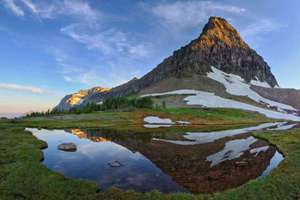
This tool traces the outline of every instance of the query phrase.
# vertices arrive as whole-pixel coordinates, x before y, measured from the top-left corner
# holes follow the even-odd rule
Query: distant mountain
[[[96,87],[86,90],[81,90],[78,92],[73,94],[67,95],[63,98],[59,104],[54,108],[57,110],[68,110],[74,107],[82,105],[82,104],[85,100],[87,98],[91,95],[96,93],[99,94],[104,94],[108,93],[111,89],[109,88]]]
[[[235,96],[247,96],[251,99],[247,94],[241,94],[231,93],[226,90],[226,85],[216,77],[217,73],[225,79],[228,75],[227,82],[240,80],[242,86],[245,82],[245,88],[251,85],[259,87],[278,88],[278,83],[269,66],[260,55],[259,55],[242,39],[240,35],[225,19],[218,17],[210,17],[209,21],[204,27],[202,32],[198,38],[192,41],[187,45],[174,52],[173,55],[167,58],[151,71],[139,79],[135,78],[124,84],[116,87],[104,92],[100,91],[88,92],[83,95],[76,93],[65,97],[56,108],[59,110],[67,110],[75,106],[85,105],[92,102],[98,103],[109,97],[121,96],[133,94],[143,95],[153,93],[165,92],[183,89],[192,89],[200,91],[211,92],[219,96],[226,98],[242,99]],[[70,98],[75,96],[81,99],[77,103],[72,105]],[[253,104],[261,104],[252,94],[252,100],[257,101]],[[267,105],[263,104],[264,108]],[[228,80],[230,78],[235,80]]]

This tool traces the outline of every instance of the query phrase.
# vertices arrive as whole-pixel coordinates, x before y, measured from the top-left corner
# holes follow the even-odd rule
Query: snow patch
[[[277,119],[285,119],[295,121],[300,121],[300,117],[290,114],[282,113],[258,107],[237,101],[229,99],[226,99],[219,96],[217,96],[213,93],[200,91],[189,89],[184,89],[180,90],[177,90],[168,92],[160,93],[156,93],[144,95],[142,96],[157,96],[172,95],[177,94],[192,95],[190,96],[189,96],[184,99],[187,103],[187,105],[198,105],[207,107],[218,108],[230,108],[239,109],[257,112],[262,114],[270,118]]]
[[[170,119],[166,118],[162,118],[155,116],[149,116],[144,118],[144,122],[151,124],[174,124],[174,122]]]
[[[264,82],[257,80],[251,80],[250,83],[252,85],[259,86],[260,87],[271,88],[271,87],[268,83],[264,81]]]
[[[203,92],[198,92],[196,95],[187,97],[184,99],[186,100],[188,105],[201,105],[207,107],[212,107],[231,108],[240,109],[258,112],[270,118],[277,119],[285,119],[295,121],[300,121],[300,117],[290,114],[282,113],[258,107],[244,103],[238,101],[227,99],[217,96],[213,93]]]
[[[291,110],[296,111],[298,110],[292,107],[292,106],[276,102],[265,98],[260,96],[260,95],[251,89],[249,84],[247,84],[243,78],[237,75],[232,74],[228,74],[214,67],[210,67],[212,68],[212,72],[207,73],[207,76],[212,79],[224,85],[226,89],[227,92],[232,95],[241,96],[246,96],[255,101],[259,103],[263,103],[262,102],[266,104],[270,107],[275,107],[279,108],[279,111],[286,110]],[[257,81],[251,81],[255,84],[265,85],[265,83]]]
[[[191,96],[189,96],[184,99],[187,103],[189,105],[198,105],[207,107],[220,108],[230,108],[241,109],[251,111],[258,112],[270,118],[279,119],[286,119],[294,121],[300,121],[300,117],[290,114],[282,113],[262,108],[251,105],[237,101],[229,99],[227,99],[217,96],[213,93],[206,92],[194,90],[184,89],[182,90],[177,90],[169,92],[160,93],[156,93],[144,95],[142,96],[162,96],[167,95],[182,94],[189,95],[194,94]]]

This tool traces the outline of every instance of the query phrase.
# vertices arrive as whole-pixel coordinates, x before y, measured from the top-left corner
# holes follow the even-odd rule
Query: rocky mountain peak
[[[175,51],[172,55],[165,59],[151,71],[139,79],[135,78],[121,85],[108,90],[97,89],[97,92],[89,91],[71,95],[64,98],[57,108],[59,110],[64,110],[73,106],[84,105],[91,102],[101,102],[104,98],[137,94],[142,91],[155,85],[158,88],[163,87],[159,85],[164,81],[174,78],[178,81],[176,85],[177,88],[194,88],[194,85],[182,85],[182,82],[194,76],[200,76],[206,78],[208,73],[212,71],[212,66],[228,74],[234,74],[239,76],[250,84],[253,81],[263,82],[268,84],[269,86],[274,87],[278,85],[276,78],[273,75],[269,66],[260,55],[257,54],[255,50],[251,49],[247,43],[242,38],[236,29],[228,23],[225,19],[218,17],[210,17],[209,21],[204,27],[200,36],[185,46]],[[204,90],[209,87],[209,84],[201,86]],[[69,98],[73,101],[67,102]]]
[[[248,44],[244,41],[236,29],[231,26],[225,19],[218,17],[210,17],[209,21],[204,27],[202,32],[199,37],[186,46],[173,53],[177,60],[185,60],[194,65],[198,63],[204,63],[217,68],[227,73],[235,74],[240,76],[248,82],[255,80],[266,82],[271,86],[274,87],[278,85],[277,81],[268,65],[260,55],[258,55],[256,51],[250,48]]]
[[[199,38],[195,40],[191,47],[195,50],[200,48],[207,47],[211,47],[215,45],[221,45],[231,47],[237,47],[242,48],[249,49],[249,47],[244,41],[241,37],[237,30],[232,27],[225,19],[218,17],[210,17],[210,18],[208,22],[204,27],[202,32]]]

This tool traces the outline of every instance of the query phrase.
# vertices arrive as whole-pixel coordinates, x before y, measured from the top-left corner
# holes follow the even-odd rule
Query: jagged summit
[[[197,39],[192,43],[191,48],[195,50],[205,47],[210,47],[216,45],[226,45],[230,47],[238,47],[247,49],[249,47],[243,40],[237,30],[232,27],[225,19],[218,17],[210,17],[208,23],[204,26],[203,30],[198,39]]]
[[[236,29],[233,28],[225,19],[218,17],[211,17],[208,22],[204,27],[202,32],[199,37],[186,46],[175,52],[178,54],[185,54],[189,59],[193,58],[197,62],[203,62],[216,67],[225,72],[239,75],[247,81],[255,80],[264,81],[273,87],[278,86],[278,82],[272,73],[268,65],[261,56],[257,54],[255,50],[251,49],[247,43],[242,38]]]

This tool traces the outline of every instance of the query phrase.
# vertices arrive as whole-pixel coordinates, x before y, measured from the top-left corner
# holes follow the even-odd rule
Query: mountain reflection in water
[[[154,190],[158,190],[162,192],[179,192],[210,193],[236,187],[250,180],[263,175],[267,175],[272,169],[278,165],[283,158],[276,150],[275,147],[271,146],[265,141],[254,138],[248,133],[234,134],[222,138],[218,138],[207,143],[201,143],[190,145],[182,145],[169,142],[161,136],[159,140],[157,135],[138,133],[120,133],[112,131],[98,130],[89,130],[77,129],[63,130],[29,129],[36,137],[48,143],[48,148],[43,150],[45,158],[43,162],[48,168],[61,173],[70,178],[85,179],[96,181],[99,185],[101,189],[105,190],[112,186],[126,190],[131,189],[142,192],[146,192]],[[76,144],[77,148],[77,152],[65,152],[57,149],[58,144],[69,142]],[[272,158],[277,155],[277,163]],[[113,167],[112,163],[119,164]],[[276,163],[276,165],[272,166],[272,163]]]

